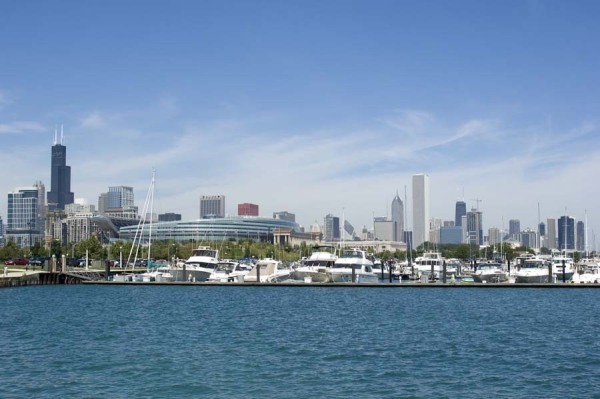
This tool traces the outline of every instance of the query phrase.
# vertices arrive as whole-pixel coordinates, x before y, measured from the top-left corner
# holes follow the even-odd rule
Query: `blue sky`
[[[598,52],[600,3],[592,1],[181,1],[165,2],[143,1],[5,1],[0,4],[0,150],[3,165],[0,193],[41,180],[50,188],[50,149],[56,124],[63,124],[75,196],[92,202],[111,185],[133,185],[141,207],[153,169],[157,170],[156,212],[181,212],[185,218],[197,218],[200,194],[225,194],[228,213],[235,215],[237,202],[257,202],[264,217],[282,209],[296,213],[298,221],[307,227],[328,213],[343,215],[357,227],[372,225],[372,216],[387,216],[393,195],[407,186],[410,199],[411,174],[428,173],[431,179],[431,217],[453,219],[454,202],[463,196],[470,208],[479,197],[486,229],[519,218],[523,227],[535,227],[539,202],[542,220],[568,213],[582,221],[587,211],[590,230],[597,231],[599,185],[594,178],[600,161],[598,125],[600,56]],[[0,214],[6,217],[6,203],[0,199]]]

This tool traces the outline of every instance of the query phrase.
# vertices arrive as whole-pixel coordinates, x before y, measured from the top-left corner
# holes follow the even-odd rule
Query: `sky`
[[[6,217],[6,193],[41,180],[50,191],[50,153],[56,125],[63,126],[74,195],[96,205],[99,194],[116,185],[134,186],[137,204],[142,208],[153,173],[156,169],[155,213],[178,212],[186,219],[198,219],[200,195],[226,195],[226,214],[237,215],[237,203],[258,203],[261,216],[271,217],[274,211],[294,212],[298,222],[307,228],[330,213],[350,221],[356,228],[372,226],[373,216],[389,216],[394,195],[406,196],[411,210],[411,175],[425,172],[430,178],[430,216],[453,221],[455,201],[463,199],[483,212],[484,229],[498,227],[508,229],[508,219],[520,219],[522,228],[535,228],[539,220],[566,214],[587,221],[590,246],[600,226],[600,185],[597,180],[600,162],[600,53],[596,47],[600,40],[600,1],[403,1],[399,0],[183,1],[35,1],[5,0],[0,3],[0,194],[0,216]]]

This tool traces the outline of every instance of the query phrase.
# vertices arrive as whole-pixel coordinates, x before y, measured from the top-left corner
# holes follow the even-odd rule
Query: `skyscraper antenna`
[[[61,124],[61,145],[64,145],[64,137],[63,128],[63,124]]]
[[[57,143],[57,124],[55,124],[55,128],[54,143],[53,145],[56,145]]]

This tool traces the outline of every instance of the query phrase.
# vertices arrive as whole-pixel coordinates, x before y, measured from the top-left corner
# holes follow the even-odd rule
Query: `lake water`
[[[417,397],[454,398],[515,397],[531,398],[600,397],[600,289],[461,289],[294,287],[200,287],[67,285],[0,289],[0,398],[200,398],[386,398]]]

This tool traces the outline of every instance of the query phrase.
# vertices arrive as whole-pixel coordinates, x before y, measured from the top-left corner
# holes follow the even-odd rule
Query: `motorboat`
[[[218,264],[214,270],[208,278],[207,281],[212,282],[245,282],[245,276],[248,274],[252,267],[249,265],[230,260],[226,260],[218,263]]]
[[[387,262],[383,262],[379,259],[375,259],[373,262],[373,271],[380,280],[388,280],[390,275],[390,266]],[[392,272],[392,277],[394,274],[392,270]]]
[[[316,246],[312,254],[299,265],[295,269],[292,273],[292,277],[294,280],[311,282],[328,282],[330,277],[328,271],[334,264],[338,257],[334,253],[334,247],[330,246]]]
[[[562,281],[564,276],[565,281],[571,279],[575,272],[575,268],[574,263],[572,258],[564,255],[560,255],[551,257],[552,267],[552,273],[555,277],[557,281]],[[564,274],[563,271],[563,265],[564,267]]]
[[[571,283],[582,284],[600,284],[600,265],[598,264],[588,263],[584,266],[580,266],[579,271],[573,274],[572,278],[570,280]]]
[[[487,262],[483,263],[477,263],[477,270],[470,274],[474,282],[481,283],[489,282],[490,283],[499,283],[508,281],[508,272],[502,269],[502,263],[494,262]]]
[[[153,270],[148,271],[137,275],[135,281],[140,281],[140,277],[142,282],[173,282],[175,278],[168,267],[160,267]]]
[[[442,276],[443,270],[443,264],[445,260],[439,252],[426,252],[421,256],[416,258],[414,262],[414,270],[418,278],[423,275],[428,275],[430,280],[434,279],[438,279]]]
[[[219,251],[209,247],[201,246],[192,251],[192,255],[187,259],[185,263],[179,263],[170,269],[176,281],[190,281],[201,282],[206,281],[211,274],[215,269],[220,261],[219,256]]]
[[[551,266],[551,261],[540,258],[533,257],[529,258],[523,259],[522,263],[517,267],[517,271],[513,275],[516,283],[544,283],[548,282],[549,271],[549,266]]]
[[[245,282],[257,282],[258,273],[260,276],[260,283],[273,283],[285,281],[291,279],[291,273],[289,269],[285,268],[281,262],[270,258],[266,258],[258,261],[252,269],[245,276]]]
[[[344,250],[335,262],[333,266],[329,269],[330,281],[335,283],[344,282],[353,282],[352,278],[354,273],[355,278],[355,282],[364,283],[374,283],[378,282],[378,277],[373,271],[373,259],[363,250],[356,248]]]

